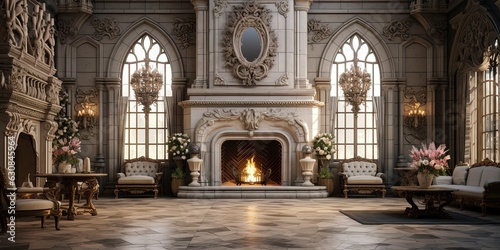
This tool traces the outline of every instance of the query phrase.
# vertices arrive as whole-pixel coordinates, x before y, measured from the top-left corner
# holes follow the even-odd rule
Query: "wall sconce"
[[[415,128],[417,128],[424,122],[422,121],[419,122],[419,120],[423,120],[425,117],[425,111],[420,109],[421,104],[419,102],[415,102],[410,108],[409,112],[408,113],[408,117],[413,120],[412,122],[412,126]]]
[[[96,127],[99,115],[97,110],[98,100],[98,92],[96,88],[92,88],[85,90],[79,87],[76,91],[76,100],[75,111],[77,111],[76,120],[79,124],[81,139],[89,139],[89,137],[94,136],[94,127]]]
[[[426,138],[426,115],[425,106],[427,102],[427,87],[405,87],[404,92],[405,101],[404,108],[405,108],[403,121],[403,125],[405,129],[405,135],[413,137],[417,139],[422,140]]]
[[[77,120],[79,123],[80,128],[86,129],[90,129],[94,127],[96,124],[96,112],[91,108],[92,104],[88,103],[85,103],[81,104],[82,109],[79,110],[77,116]]]

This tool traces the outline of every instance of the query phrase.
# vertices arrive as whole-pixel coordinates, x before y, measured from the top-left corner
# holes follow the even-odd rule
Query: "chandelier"
[[[145,66],[137,70],[132,74],[132,78],[130,83],[135,93],[136,98],[138,102],[144,106],[143,110],[146,116],[146,118],[151,110],[150,106],[158,101],[158,94],[162,87],[163,83],[163,76],[155,69],[151,70],[149,66],[149,61],[150,60],[146,59]]]
[[[357,66],[357,60],[355,60],[353,65],[351,65],[351,68],[340,75],[339,84],[340,84],[347,102],[352,106],[352,110],[356,116],[360,109],[359,107],[361,104],[366,102],[367,93],[370,88],[371,84],[370,74],[366,72],[366,69],[362,71],[360,67]]]

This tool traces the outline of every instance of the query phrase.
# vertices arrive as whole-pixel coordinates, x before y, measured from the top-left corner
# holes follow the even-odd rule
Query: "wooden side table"
[[[417,218],[422,215],[431,215],[438,216],[442,218],[451,218],[451,216],[445,211],[444,207],[449,204],[452,200],[452,194],[456,189],[445,188],[435,187],[431,187],[427,189],[420,188],[419,186],[393,186],[392,188],[398,196],[404,197],[411,206],[406,208],[404,213],[409,217],[413,218]],[[425,205],[423,209],[419,208],[416,202]]]

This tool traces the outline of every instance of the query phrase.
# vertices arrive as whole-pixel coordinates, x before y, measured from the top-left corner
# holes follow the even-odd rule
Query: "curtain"
[[[122,166],[124,161],[125,156],[124,152],[125,140],[125,136],[126,120],[127,114],[128,98],[127,96],[123,96],[119,98],[118,116],[119,122],[118,132],[119,134],[119,157],[118,156],[120,166]]]
[[[165,116],[167,120],[167,127],[169,134],[172,129],[172,119],[171,114],[173,114],[173,110],[171,110],[173,106],[172,104],[173,100],[173,97],[171,96],[164,96],[164,104]]]
[[[335,121],[336,115],[338,108],[338,98],[337,96],[334,96],[330,97],[330,105],[331,103],[330,112],[330,125],[329,123],[330,128],[329,130],[334,136],[335,134]]]
[[[374,96],[373,99],[375,115],[377,131],[377,135],[378,155],[378,160],[379,166],[384,166],[384,157],[383,159],[384,153],[384,137],[383,139],[384,131],[384,113],[385,107],[384,103],[383,98],[382,96]]]

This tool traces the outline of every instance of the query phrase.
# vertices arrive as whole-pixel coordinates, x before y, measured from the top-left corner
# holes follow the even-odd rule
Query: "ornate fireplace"
[[[282,8],[272,4],[263,4],[259,1],[228,1],[226,7],[216,5],[208,5],[208,13],[215,13],[212,19],[202,19],[206,15],[201,8],[197,8],[198,24],[210,22],[210,29],[202,29],[208,25],[198,25],[197,38],[209,41],[209,46],[198,44],[198,51],[207,51],[196,56],[196,78],[187,92],[186,100],[178,103],[183,109],[183,131],[191,135],[194,143],[201,147],[199,157],[203,159],[200,180],[201,187],[187,187],[180,190],[180,197],[214,197],[225,191],[220,197],[231,198],[246,197],[323,197],[326,193],[318,189],[318,193],[310,194],[311,190],[301,186],[303,179],[299,160],[303,158],[302,147],[310,144],[311,136],[319,131],[320,117],[320,109],[324,107],[324,103],[317,100],[317,92],[307,80],[307,43],[295,36],[302,33],[295,31],[295,23],[307,23],[307,7],[302,2],[296,7],[291,7],[286,19]],[[242,175],[247,161],[252,161],[261,177],[270,170],[270,175],[266,187],[256,185],[254,180],[244,181],[255,185],[237,185],[235,175]],[[265,189],[267,194],[257,192]],[[296,51],[302,51],[298,56]],[[287,191],[293,190],[293,195]]]

